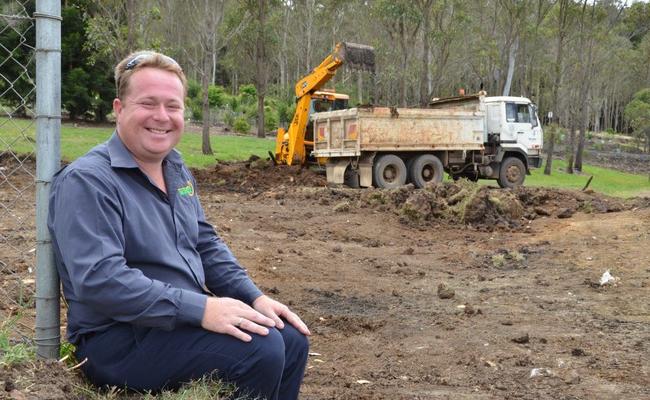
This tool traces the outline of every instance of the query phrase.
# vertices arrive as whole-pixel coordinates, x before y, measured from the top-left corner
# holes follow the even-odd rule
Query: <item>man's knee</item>
[[[233,372],[235,376],[245,376],[251,374],[269,377],[275,375],[281,376],[285,361],[285,346],[281,335],[274,329],[269,329],[269,334],[266,336],[253,335],[253,340],[247,344],[251,347],[251,351],[234,367]]]
[[[307,358],[309,349],[309,342],[307,337],[292,326],[286,322],[284,330],[283,328],[280,332],[283,338],[286,350],[287,357],[296,357],[298,360]]]

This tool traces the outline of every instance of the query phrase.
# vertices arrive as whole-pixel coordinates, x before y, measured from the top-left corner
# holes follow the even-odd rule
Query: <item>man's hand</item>
[[[274,327],[276,324],[273,319],[267,317],[241,301],[229,298],[208,297],[201,325],[204,329],[219,333],[228,334],[246,342],[251,341],[252,337],[243,331],[243,330],[264,336],[270,333],[266,327]]]
[[[265,295],[262,295],[253,302],[253,308],[271,319],[275,322],[275,326],[279,329],[284,329],[284,324],[280,317],[284,318],[295,327],[299,331],[305,335],[311,335],[310,331],[303,321],[285,305]]]

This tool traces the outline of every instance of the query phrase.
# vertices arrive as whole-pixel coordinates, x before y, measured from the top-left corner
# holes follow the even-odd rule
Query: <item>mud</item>
[[[19,365],[10,368],[5,366],[0,367],[0,399],[23,400],[61,400],[80,399],[85,398],[76,393],[77,389],[82,383],[82,379],[73,371],[68,370],[65,364],[54,361],[44,361]]]
[[[650,283],[650,198],[624,200],[587,192],[526,188],[506,190],[464,182],[442,184],[417,190],[409,186],[393,190],[360,190],[327,187],[323,174],[308,169],[278,168],[251,159],[246,163],[223,164],[195,173],[206,214],[260,287],[298,312],[312,329],[311,348],[301,399],[650,399],[650,307],[646,300]],[[31,380],[30,390],[39,390],[40,379],[28,378],[46,372],[26,366],[9,373]],[[599,279],[607,269],[619,279],[614,285],[600,286]],[[62,390],[76,378],[58,374],[56,386]],[[0,297],[0,312],[5,317],[12,302]],[[34,277],[17,267],[15,276]],[[11,236],[3,220],[3,234]]]

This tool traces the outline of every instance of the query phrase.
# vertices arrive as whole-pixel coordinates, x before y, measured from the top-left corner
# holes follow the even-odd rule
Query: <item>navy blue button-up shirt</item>
[[[235,298],[250,304],[262,294],[206,219],[196,192],[194,179],[175,150],[162,161],[167,194],[158,189],[140,169],[116,133],[108,141],[96,147],[61,171],[54,178],[50,195],[48,226],[52,235],[55,258],[68,306],[68,335],[71,343],[77,343],[82,334],[103,330],[119,322],[170,330],[181,324],[201,325],[207,294]]]

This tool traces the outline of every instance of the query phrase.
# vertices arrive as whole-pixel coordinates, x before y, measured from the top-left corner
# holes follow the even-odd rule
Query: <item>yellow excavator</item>
[[[275,154],[271,156],[275,164],[284,164],[288,165],[297,164],[304,165],[308,161],[310,152],[313,148],[313,134],[308,135],[307,129],[311,112],[329,111],[347,108],[348,95],[336,94],[333,90],[321,89],[335,74],[337,69],[344,64],[349,68],[374,72],[375,64],[374,48],[370,46],[346,42],[336,44],[334,51],[329,55],[315,68],[298,82],[295,87],[297,105],[292,121],[287,130],[279,128],[277,132]]]

